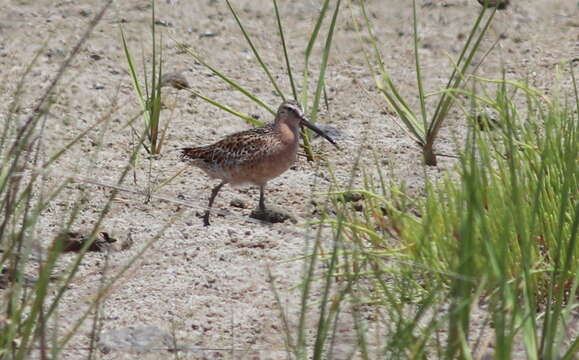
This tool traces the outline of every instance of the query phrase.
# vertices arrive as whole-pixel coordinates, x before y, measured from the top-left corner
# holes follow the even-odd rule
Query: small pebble
[[[160,20],[158,19],[154,21],[155,25],[158,25],[166,27],[173,27],[173,24],[164,20]]]
[[[201,38],[203,38],[216,37],[218,34],[214,32],[210,31],[204,31],[206,32],[202,32],[199,36]]]
[[[238,198],[232,200],[231,199],[230,206],[238,208],[245,209],[247,208],[247,204],[242,200]]]

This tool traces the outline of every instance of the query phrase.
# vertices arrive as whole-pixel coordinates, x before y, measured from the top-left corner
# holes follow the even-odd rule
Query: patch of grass
[[[66,288],[66,281],[53,287],[50,279],[57,259],[60,253],[57,238],[54,245],[44,258],[38,259],[38,272],[35,280],[31,286],[24,273],[33,261],[33,251],[35,244],[35,230],[41,216],[50,202],[56,198],[71,181],[67,180],[49,192],[39,192],[38,187],[42,187],[43,175],[37,169],[46,169],[59,155],[52,156],[45,164],[40,163],[39,155],[41,147],[42,127],[38,131],[38,126],[42,123],[52,103],[50,99],[54,94],[63,75],[113,1],[108,1],[90,23],[82,37],[72,49],[31,113],[17,131],[10,130],[18,123],[17,106],[10,106],[4,125],[1,147],[3,160],[0,175],[0,208],[3,214],[0,226],[0,242],[2,249],[0,264],[2,271],[2,286],[5,287],[1,309],[0,344],[0,354],[1,358],[22,359],[27,358],[34,347],[38,347],[41,358],[47,358],[50,349],[48,343],[46,325]],[[25,71],[13,96],[12,103],[17,105],[21,100],[26,76],[34,66],[38,57],[39,51]],[[70,218],[74,219],[78,213],[78,202],[71,212]],[[58,296],[49,298],[49,289],[57,292]],[[65,222],[63,226],[65,231],[70,224]],[[68,147],[78,141],[78,136]],[[5,135],[15,133],[13,138]],[[68,280],[75,275],[72,271]],[[58,347],[54,346],[52,351],[57,351]],[[84,251],[78,257],[82,259]]]
[[[144,131],[147,141],[141,144],[149,154],[154,155],[160,154],[164,141],[169,122],[165,122],[165,126],[161,128],[161,111],[162,107],[161,96],[162,85],[161,81],[163,73],[162,50],[162,46],[157,46],[157,41],[155,21],[155,2],[151,1],[151,12],[152,60],[150,79],[147,70],[146,61],[144,57],[142,62],[144,77],[144,92],[138,77],[135,62],[128,45],[123,28],[120,28],[122,42],[133,86],[141,107],[144,121]]]
[[[439,96],[438,101],[433,113],[429,115],[426,102],[427,94],[423,86],[423,76],[418,47],[419,45],[418,20],[415,0],[412,1],[413,36],[416,79],[420,109],[412,109],[408,101],[398,89],[387,70],[378,45],[379,41],[375,36],[372,24],[367,14],[365,1],[361,0],[360,5],[363,16],[363,22],[368,33],[372,49],[370,54],[364,49],[365,56],[368,66],[376,78],[376,84],[387,104],[398,116],[401,122],[400,127],[404,129],[410,137],[416,141],[422,149],[425,165],[437,166],[437,157],[435,151],[435,143],[440,129],[455,102],[455,98],[452,94],[451,90],[462,88],[467,82],[470,75],[475,73],[479,65],[472,70],[469,70],[475,55],[479,52],[480,44],[493,20],[496,9],[492,10],[485,20],[486,7],[482,7],[480,12],[473,25],[460,54],[457,60],[452,63],[453,69],[448,79],[446,87],[435,94]],[[352,16],[353,22],[357,30],[361,33],[357,19]]]
[[[96,326],[100,305],[114,284],[160,236],[163,230],[142,247],[140,251],[118,270],[104,277],[97,291],[79,317],[70,321],[68,329],[62,329],[59,309],[66,292],[77,278],[80,267],[89,249],[101,231],[101,224],[108,215],[117,191],[114,187],[87,232],[85,241],[76,254],[68,257],[69,263],[65,266],[62,261],[67,235],[77,225],[80,212],[86,205],[87,199],[82,188],[78,193],[78,198],[70,200],[71,208],[61,215],[59,233],[52,235],[40,234],[40,225],[50,207],[65,195],[73,183],[81,183],[74,175],[51,174],[54,163],[81,140],[91,131],[108,122],[117,109],[116,104],[111,104],[111,111],[44,160],[40,154],[47,150],[43,147],[43,135],[50,108],[58,94],[57,90],[65,73],[79,50],[88,42],[92,32],[112,4],[111,0],[102,5],[101,9],[87,26],[85,31],[63,62],[31,112],[27,114],[23,122],[16,110],[17,104],[26,100],[27,74],[35,67],[38,56],[44,48],[39,51],[26,69],[15,92],[9,98],[14,106],[10,106],[6,115],[0,140],[0,213],[0,283],[2,301],[0,301],[0,359],[27,359],[35,355],[40,359],[58,359],[73,336],[78,335],[80,327],[89,316],[94,316],[91,345],[97,333]],[[131,168],[130,163],[137,155],[136,148],[123,171],[118,175],[117,185],[123,183]],[[48,236],[50,242],[46,249],[40,248]],[[88,356],[92,356],[92,348]]]
[[[332,330],[341,321],[353,321],[358,337],[352,349],[363,358],[470,359],[492,350],[496,359],[510,359],[523,353],[530,359],[571,359],[576,355],[579,344],[577,329],[570,326],[577,308],[579,276],[577,233],[579,224],[577,155],[579,143],[579,99],[576,88],[573,97],[564,101],[557,90],[550,99],[524,83],[513,83],[503,79],[487,82],[494,85],[494,98],[465,92],[471,102],[470,129],[456,172],[442,180],[426,184],[424,197],[414,198],[407,196],[402,185],[385,181],[382,168],[376,163],[377,177],[369,175],[370,169],[363,169],[363,188],[335,189],[330,195],[329,215],[319,219],[320,230],[330,226],[333,243],[318,241],[313,248],[303,287],[322,289],[317,305],[310,303],[311,297],[305,297],[301,315],[306,318],[313,312],[321,314],[317,323],[317,334],[310,346],[317,360],[330,350],[317,344],[337,341]],[[475,110],[479,101],[497,110],[499,127],[493,131],[479,129]],[[306,332],[306,323],[302,322],[298,333]],[[345,199],[360,199],[355,206]]]

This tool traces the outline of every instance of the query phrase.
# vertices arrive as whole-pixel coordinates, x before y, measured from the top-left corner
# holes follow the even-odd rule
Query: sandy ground
[[[158,187],[184,166],[177,157],[176,148],[211,143],[232,132],[248,128],[244,122],[183,91],[166,89],[163,121],[171,121],[166,138],[166,150],[157,159],[149,159],[143,151],[137,169],[129,174],[122,186],[139,191],[155,188],[153,194],[175,200],[171,202],[120,191],[101,227],[121,241],[132,240],[132,248],[110,254],[90,253],[82,264],[78,276],[65,295],[55,326],[62,335],[86,310],[103,279],[117,272],[148,243],[155,242],[109,293],[101,307],[102,334],[128,326],[154,326],[173,335],[185,347],[198,350],[180,354],[181,358],[285,358],[283,328],[268,278],[270,268],[290,319],[295,322],[299,292],[290,289],[301,281],[301,261],[291,261],[305,253],[304,222],[316,216],[311,200],[329,189],[329,173],[326,163],[309,163],[303,158],[291,169],[268,185],[267,201],[296,215],[297,223],[267,225],[251,222],[248,217],[258,198],[258,189],[225,187],[216,201],[212,227],[203,227],[199,214],[214,184],[197,169],[190,169],[169,184]],[[105,185],[117,183],[132,151],[135,139],[126,124],[139,110],[130,80],[118,30],[121,22],[139,64],[141,49],[150,50],[150,9],[148,0],[117,1],[67,71],[46,123],[43,140],[45,159],[118,106],[109,121],[93,130],[57,162],[42,189],[46,193],[70,174]],[[375,148],[383,164],[391,165],[391,178],[405,181],[411,192],[420,193],[423,171],[420,152],[389,115],[365,64],[358,35],[350,21],[350,11],[345,5],[339,19],[326,80],[330,108],[323,108],[318,121],[343,131],[339,152],[322,140],[314,140],[316,150],[327,158],[341,184],[348,184],[355,155],[361,151],[368,160]],[[180,50],[175,41],[187,44],[210,63],[275,107],[281,102],[255,61],[223,1],[157,1],[158,32],[163,32],[165,71],[182,70],[194,90],[268,122],[272,116],[233,90]],[[39,61],[27,79],[20,114],[25,117],[97,9],[94,1],[2,0],[0,4],[0,77],[4,94],[12,94],[22,73],[36,52],[41,51]],[[502,34],[498,48],[479,70],[482,75],[499,78],[502,65],[509,79],[526,79],[549,94],[558,62],[579,56],[579,4],[574,0],[515,0],[511,9],[497,14],[486,47]],[[422,58],[426,88],[434,90],[443,86],[450,67],[446,54],[456,57],[479,7],[474,0],[419,1]],[[369,0],[368,4],[388,70],[406,95],[415,95],[410,5],[406,1]],[[84,200],[75,228],[82,231],[93,226],[112,189],[80,182],[69,186],[47,209],[36,234],[42,246],[57,233],[77,199]],[[270,69],[289,93],[270,0],[233,0],[233,5],[238,9]],[[301,70],[304,47],[319,6],[319,0],[280,1],[291,59],[295,59],[295,69]],[[457,114],[444,128],[436,151],[446,154],[457,154],[456,140],[464,131],[464,120]],[[62,354],[65,359],[86,358],[91,321],[87,321],[70,343],[70,349]],[[122,352],[98,353],[98,358],[168,358],[174,355],[161,351],[138,355]],[[440,166],[425,170],[433,177],[452,167],[453,158],[440,157]],[[312,75],[317,76],[321,46],[317,46]],[[154,238],[177,214],[181,215],[158,238]],[[229,206],[234,198],[245,204],[245,209]],[[1,103],[0,114],[4,114],[9,104]],[[359,15],[359,6],[353,5],[353,12]],[[72,256],[63,259],[63,269]]]

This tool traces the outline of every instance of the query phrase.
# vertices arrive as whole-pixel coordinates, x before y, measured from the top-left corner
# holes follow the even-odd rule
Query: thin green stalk
[[[307,354],[306,337],[307,331],[306,324],[306,320],[308,312],[308,305],[312,283],[314,278],[314,273],[317,263],[318,251],[321,246],[322,227],[320,226],[317,232],[315,241],[313,245],[313,252],[310,258],[310,262],[308,263],[307,268],[302,284],[302,288],[300,308],[300,315],[297,329],[298,329],[297,341],[295,351],[296,359],[303,360],[307,359]]]
[[[416,75],[420,105],[421,112],[423,123],[424,129],[428,128],[427,120],[426,107],[424,91],[422,80],[421,68],[419,59],[420,59],[418,48],[418,33],[417,24],[418,22],[416,8],[416,2],[417,1],[413,0],[412,7],[413,5],[413,34],[414,52]]]
[[[246,31],[244,27],[230,3],[229,0],[226,0],[226,3],[230,11],[234,17],[243,34],[243,35],[247,42],[250,46],[254,55],[258,61],[261,67],[264,71],[279,95],[285,100],[284,93],[280,89],[277,83],[259,54],[251,39]]]
[[[304,108],[307,113],[307,104],[309,88],[309,62],[312,50],[318,36],[318,34],[324,19],[325,19],[325,15],[329,6],[329,0],[324,0],[322,7],[318,15],[316,23],[310,37],[305,51],[304,60],[304,66],[302,84],[302,92],[300,102]]]
[[[322,56],[322,63],[320,67],[316,89],[311,110],[308,111],[310,115],[310,122],[315,123],[316,121],[320,99],[324,85],[326,68],[331,48],[332,40],[336,22],[339,11],[341,0],[338,0],[336,4],[329,29],[326,38],[323,55]],[[306,110],[307,108],[307,97],[309,82],[308,71],[309,58],[314,42],[318,35],[320,27],[328,7],[328,1],[326,1],[320,12],[314,31],[307,46],[306,51],[304,74],[304,84],[302,88],[302,104]],[[309,131],[303,128],[302,133],[304,141],[304,147],[308,160],[313,160],[314,156],[309,137]]]
[[[466,71],[470,65],[474,56],[478,51],[480,44],[490,25],[495,15],[496,9],[491,13],[479,34],[465,61],[462,64],[462,60],[470,46],[471,41],[474,37],[485,12],[485,8],[483,7],[469,35],[457,62],[457,65],[463,65],[459,73],[455,67],[448,81],[446,88],[450,88],[459,89],[462,81],[465,77]],[[438,104],[427,131],[427,143],[434,141],[442,124],[443,120],[446,116],[453,102],[453,98],[443,95],[438,103]]]
[[[335,5],[335,7],[329,29],[327,35],[325,43],[321,66],[320,67],[316,89],[312,107],[310,114],[310,119],[312,123],[315,123],[317,119],[317,114],[322,91],[324,87],[326,69],[331,49],[333,36],[337,18],[338,16],[341,3],[341,0],[338,0]]]
[[[320,302],[319,315],[316,337],[314,348],[313,359],[322,359],[322,354],[327,336],[328,328],[328,319],[329,315],[326,314],[326,307],[330,297],[330,291],[332,284],[333,275],[338,261],[338,255],[342,237],[342,233],[343,227],[340,221],[342,219],[338,218],[338,224],[336,228],[336,234],[333,235],[334,239],[332,254],[327,271],[326,269],[327,274],[325,278],[325,282]],[[335,300],[331,303],[335,304]]]
[[[298,100],[298,96],[297,92],[296,87],[292,73],[289,57],[287,50],[285,38],[278,7],[277,0],[273,0],[274,8],[275,9],[276,21],[278,26],[278,30],[283,50],[286,64],[286,68],[287,70],[294,99]]]
[[[374,58],[378,65],[378,70],[375,74],[376,78],[376,86],[382,93],[387,103],[400,117],[405,126],[401,128],[408,132],[422,146],[426,142],[424,125],[420,123],[415,115],[398,91],[388,75],[378,47],[378,42],[366,10],[365,0],[362,0],[360,4],[365,25],[369,35],[373,50]],[[367,56],[367,65],[372,68],[370,63],[369,56]],[[356,21],[353,20],[356,25],[356,30],[361,33]],[[360,42],[365,41],[360,34]],[[384,80],[385,85],[380,79]]]
[[[259,121],[248,115],[237,111],[217,101],[205,96],[200,93],[190,89],[187,89],[194,95],[199,97],[205,101],[217,107],[238,117],[255,126],[263,126],[264,124],[263,122]]]
[[[210,65],[206,62],[199,56],[194,53],[185,46],[181,46],[181,48],[214,74],[220,78],[236,90],[240,92],[254,102],[269,112],[273,115],[276,115],[276,111],[256,96],[240,85]]]

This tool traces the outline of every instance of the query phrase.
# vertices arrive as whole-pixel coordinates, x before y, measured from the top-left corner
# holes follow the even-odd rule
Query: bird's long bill
[[[327,140],[331,143],[337,148],[339,149],[339,147],[336,142],[319,128],[302,117],[301,120],[301,124],[302,124],[315,132]]]

